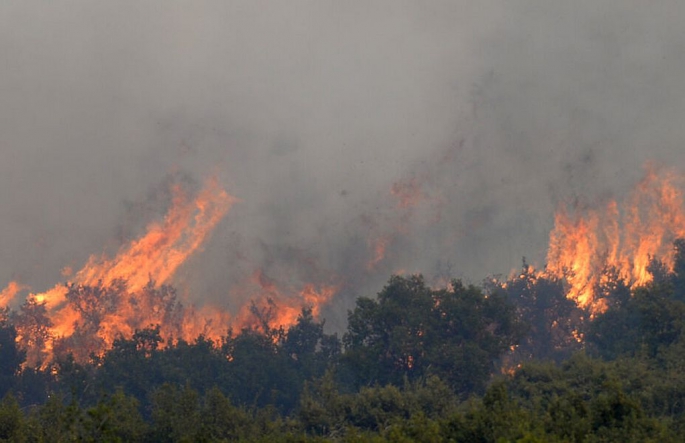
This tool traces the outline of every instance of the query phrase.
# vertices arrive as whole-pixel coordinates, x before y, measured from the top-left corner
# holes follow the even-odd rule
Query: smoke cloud
[[[236,289],[257,270],[288,285],[319,280],[341,285],[341,294],[324,314],[334,327],[344,324],[345,312],[356,295],[373,295],[392,272],[422,272],[433,279],[449,275],[477,282],[488,273],[505,273],[519,265],[522,256],[542,265],[554,211],[560,203],[575,199],[589,204],[612,197],[620,199],[641,174],[641,165],[648,160],[677,166],[684,161],[685,88],[680,87],[685,66],[684,4],[677,2],[601,1],[385,1],[367,2],[241,2],[237,1],[7,2],[0,3],[0,86],[3,98],[0,113],[0,280],[17,280],[41,291],[60,281],[63,267],[79,268],[92,253],[111,252],[164,212],[167,183],[178,179],[196,186],[212,173],[239,200],[200,253],[185,265],[176,282],[194,301],[233,308],[250,296]]]

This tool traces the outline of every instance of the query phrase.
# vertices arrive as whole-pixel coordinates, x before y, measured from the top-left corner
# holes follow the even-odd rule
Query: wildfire
[[[121,248],[112,258],[105,255],[92,255],[80,270],[65,269],[62,274],[69,281],[44,292],[30,294],[14,319],[20,344],[28,351],[28,364],[50,361],[56,355],[73,352],[76,358],[85,359],[91,353],[100,354],[111,347],[117,337],[129,337],[138,329],[158,324],[164,340],[191,340],[201,334],[211,339],[219,339],[229,328],[275,328],[294,324],[303,307],[311,307],[313,316],[318,316],[322,306],[329,302],[339,290],[338,278],[319,279],[317,283],[296,284],[282,276],[286,284],[278,282],[259,270],[239,285],[236,293],[228,293],[232,300],[241,300],[232,316],[224,310],[207,306],[199,308],[184,306],[174,288],[168,285],[181,265],[202,246],[214,229],[237,200],[210,179],[198,194],[191,198],[180,186],[173,187],[170,209],[163,219],[148,226],[144,235]],[[610,201],[598,210],[574,206],[563,207],[556,213],[554,227],[551,233],[546,267],[540,271],[528,266],[525,271],[531,277],[551,277],[563,279],[568,286],[568,297],[593,313],[602,312],[606,307],[598,292],[611,274],[632,287],[651,282],[650,266],[657,257],[669,271],[673,269],[675,255],[673,240],[685,237],[685,213],[682,184],[677,174],[648,167],[645,176],[624,202]],[[366,272],[372,272],[385,260],[387,250],[403,231],[401,222],[392,234],[380,235],[370,242],[371,258],[366,264]],[[417,180],[392,187],[401,209],[406,210],[426,198]],[[13,281],[0,294],[0,308],[8,306],[27,288]],[[447,280],[436,280],[440,287],[448,284]]]
[[[0,292],[0,307],[8,306],[6,305],[16,297],[19,292],[28,288],[15,281],[11,281],[5,289]]]
[[[588,210],[561,208],[555,216],[555,224],[550,236],[546,273],[558,278],[565,278],[570,287],[568,297],[575,300],[581,307],[589,308],[594,312],[601,312],[604,308],[602,302],[596,298],[596,290],[610,270],[616,272],[619,278],[632,287],[643,285],[653,279],[648,267],[654,258],[660,260],[669,270],[673,269],[674,255],[673,240],[685,237],[685,211],[680,177],[670,171],[659,171],[649,164],[644,177],[626,201],[621,205],[615,201],[609,201],[601,210]]]
[[[198,250],[208,236],[236,200],[211,179],[193,200],[178,186],[173,187],[171,208],[163,221],[150,224],[142,237],[121,248],[114,258],[103,256],[91,256],[84,267],[71,276],[69,284],[60,284],[45,292],[30,294],[24,306],[24,312],[18,323],[18,340],[29,349],[29,365],[50,359],[55,347],[65,347],[76,353],[80,351],[99,352],[109,347],[119,335],[129,336],[137,329],[157,323],[178,325],[172,333],[177,337],[185,337],[184,321],[171,322],[169,317],[176,308],[178,316],[189,317],[190,310],[182,312],[172,290],[164,286],[188,257]],[[4,306],[17,296],[22,287],[13,281],[0,295],[0,305]]]
[[[251,297],[252,301],[250,305],[245,305],[231,324],[237,328],[250,327],[264,327],[275,328],[294,324],[301,312],[302,307],[308,307],[312,309],[312,315],[316,317],[320,314],[321,307],[330,301],[338,291],[338,286],[329,284],[316,285],[312,283],[308,283],[298,290],[287,285],[277,285],[275,281],[266,276],[263,271],[259,270],[252,275],[247,286],[252,286],[252,290],[243,288],[257,297]]]
[[[168,285],[178,269],[190,256],[199,250],[210,234],[237,200],[220,187],[216,179],[211,179],[193,199],[179,186],[173,186],[171,207],[163,220],[149,225],[144,235],[121,248],[113,258],[102,255],[92,255],[82,269],[75,271],[65,269],[62,275],[70,281],[44,292],[30,294],[15,319],[19,344],[27,350],[27,364],[46,364],[56,356],[72,353],[77,360],[86,360],[91,353],[100,354],[111,347],[117,337],[131,337],[135,330],[159,324],[163,340],[183,339],[189,342],[201,334],[210,339],[219,340],[229,327],[256,327],[255,321],[266,321],[268,327],[273,328],[294,324],[303,306],[309,306],[316,317],[322,305],[328,302],[337,291],[337,286],[306,284],[298,291],[291,289],[283,290],[261,273],[255,273],[256,291],[251,294],[251,305],[244,304],[234,317],[224,310],[208,306],[197,308],[184,306],[174,288]],[[0,307],[7,306],[25,287],[13,281],[0,294]]]

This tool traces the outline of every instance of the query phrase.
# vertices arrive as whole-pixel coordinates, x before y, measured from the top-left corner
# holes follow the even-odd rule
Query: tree
[[[36,298],[31,296],[25,302],[21,307],[19,311],[13,314],[11,319],[21,338],[19,345],[22,349],[27,351],[27,364],[33,367],[39,367],[46,360],[47,354],[45,350],[46,345],[51,338],[50,329],[52,323],[48,316],[44,302],[38,302]]]
[[[422,276],[403,277],[393,276],[376,299],[358,298],[356,308],[348,314],[348,330],[343,339],[346,351],[342,361],[355,374],[358,385],[379,383],[401,385],[406,377],[410,382],[434,374],[448,382],[456,392],[464,394],[482,390],[494,367],[494,360],[521,339],[523,329],[512,305],[500,294],[485,295],[475,286],[465,286],[455,279],[448,288],[435,290],[427,287]]]
[[[201,417],[203,437],[210,441],[224,440],[227,441],[234,441],[251,437],[257,432],[253,425],[254,421],[252,416],[242,408],[235,407],[230,401],[219,389],[215,387],[208,391],[205,396],[201,410]]]
[[[574,351],[580,349],[581,345],[578,340],[583,332],[583,319],[586,314],[573,300],[568,299],[561,280],[553,278],[540,276],[531,272],[524,260],[522,272],[503,284],[499,284],[495,287],[493,292],[503,292],[510,301],[515,305],[520,319],[528,324],[528,332],[517,348],[513,356],[512,363],[528,360],[532,358],[559,361],[567,357]]]
[[[26,437],[23,435],[23,429],[25,425],[25,420],[18,403],[14,396],[10,394],[5,396],[0,403],[0,441],[14,442],[23,440]]]
[[[593,350],[606,358],[612,359],[622,355],[634,355],[639,352],[645,352],[647,356],[654,357],[659,351],[672,345],[682,339],[685,328],[685,304],[672,298],[670,289],[664,284],[634,289],[633,296],[622,305],[609,310],[595,319],[590,328],[587,339]]]
[[[289,411],[297,405],[299,394],[299,386],[298,377],[288,358],[278,347],[278,341],[273,338],[278,335],[273,331],[265,335],[261,331],[245,328],[236,336],[226,336],[223,348],[223,352],[229,362],[219,384],[231,394],[231,399],[241,406],[256,407],[262,408],[272,404],[284,412]]]
[[[100,365],[95,378],[96,384],[106,392],[112,392],[118,388],[138,399],[142,403],[148,401],[148,394],[157,386],[163,384],[159,345],[162,341],[159,326],[136,330],[131,339],[121,337],[115,340],[112,348],[101,358]]]
[[[0,323],[0,396],[4,396],[14,385],[16,377],[26,357],[26,352],[19,349],[16,342],[17,334],[16,329],[11,325],[4,321]]]
[[[117,390],[112,396],[104,395],[94,407],[87,409],[82,420],[82,434],[78,440],[87,441],[135,442],[141,441],[148,429],[138,410],[138,403],[136,399],[125,395],[121,390]]]
[[[197,441],[201,422],[199,398],[198,393],[187,386],[182,389],[169,384],[165,384],[153,392],[153,409],[152,414],[153,422],[152,441]]]
[[[340,343],[336,335],[328,335],[324,333],[324,322],[316,322],[313,317],[311,308],[305,307],[294,325],[290,327],[284,335],[281,344],[281,351],[290,361],[295,370],[299,374],[302,381],[322,376],[325,370],[340,355]]]
[[[676,239],[674,242],[674,263],[672,275],[671,274],[675,298],[681,301],[685,301],[685,239]]]

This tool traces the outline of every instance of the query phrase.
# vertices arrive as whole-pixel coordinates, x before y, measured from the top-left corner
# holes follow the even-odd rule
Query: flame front
[[[210,233],[231,207],[236,200],[217,185],[216,179],[211,179],[193,202],[189,200],[179,185],[173,188],[173,205],[163,223],[156,223],[149,226],[146,235],[130,244],[113,259],[108,261],[105,257],[91,257],[87,265],[76,274],[74,281],[86,285],[93,285],[99,282],[108,284],[116,279],[125,279],[133,292],[144,288],[151,277],[159,284],[167,283],[178,269],[201,245]]]
[[[181,265],[202,246],[210,234],[236,201],[212,179],[208,181],[195,198],[191,199],[180,186],[173,187],[171,208],[162,221],[150,224],[142,237],[121,248],[114,257],[91,256],[84,267],[76,272],[64,271],[62,275],[71,276],[69,283],[57,285],[48,291],[29,295],[16,318],[18,341],[27,351],[28,365],[45,364],[58,355],[72,353],[77,360],[86,360],[91,353],[100,354],[111,347],[118,337],[131,337],[135,330],[159,324],[163,340],[183,339],[189,341],[201,334],[210,339],[219,340],[230,327],[256,327],[260,314],[269,310],[267,326],[273,328],[295,324],[303,306],[309,306],[316,317],[319,313],[321,306],[329,301],[337,291],[337,286],[306,284],[299,290],[284,290],[258,272],[252,280],[257,284],[257,292],[252,294],[252,305],[244,304],[233,317],[224,310],[207,306],[199,308],[183,306],[174,288],[167,285]],[[0,307],[6,307],[25,287],[13,281],[0,294]]]
[[[68,284],[55,286],[46,292],[30,294],[17,319],[18,339],[27,350],[29,365],[48,361],[55,355],[72,351],[77,358],[85,359],[92,352],[98,354],[111,347],[116,338],[131,336],[136,329],[158,324],[163,338],[192,340],[200,334],[218,340],[230,327],[274,328],[295,324],[303,306],[310,307],[315,317],[339,290],[339,284],[329,275],[315,283],[296,284],[290,281],[280,285],[258,270],[238,289],[244,301],[236,306],[235,315],[207,306],[201,308],[183,307],[174,289],[167,285],[184,262],[199,249],[236,200],[218,185],[217,180],[209,180],[195,198],[191,198],[179,187],[174,188],[171,208],[163,220],[148,226],[145,235],[125,246],[113,257],[91,256],[82,270],[64,272],[71,276]],[[546,268],[540,271],[528,270],[538,276],[548,276],[564,279],[569,286],[567,296],[594,313],[606,309],[597,291],[608,275],[616,275],[631,287],[651,282],[650,263],[657,257],[669,271],[673,269],[675,257],[673,240],[685,237],[685,213],[681,183],[678,176],[649,167],[644,177],[623,205],[611,200],[600,209],[565,207],[557,212],[551,233]],[[372,242],[373,254],[366,266],[366,272],[371,272],[383,261],[394,236],[382,235]],[[0,295],[0,307],[4,307],[17,298],[25,287],[13,281]],[[410,206],[415,203],[418,186],[395,189],[401,204]]]
[[[683,205],[682,183],[677,175],[668,171],[659,171],[648,164],[645,175],[622,207],[615,201],[611,201],[601,210],[571,210],[564,207],[556,213],[554,228],[551,233],[545,273],[558,278],[565,278],[570,287],[568,297],[575,300],[580,306],[596,312],[605,309],[596,296],[596,288],[608,270],[614,270],[625,283],[632,287],[643,285],[653,280],[648,268],[653,259],[659,259],[669,270],[673,270],[674,260],[673,240],[685,237],[685,211]]]
[[[88,339],[90,346],[85,346],[85,351],[98,352],[110,347],[118,336],[130,337],[135,330],[154,324],[167,325],[167,334],[187,339],[183,325],[196,323],[187,318],[192,311],[179,311],[180,319],[176,322],[169,321],[174,308],[180,306],[170,288],[154,287],[168,283],[178,269],[202,244],[236,200],[220,187],[215,179],[210,179],[195,199],[189,199],[180,186],[174,186],[171,208],[162,222],[153,223],[148,226],[145,235],[125,246],[111,260],[104,256],[91,256],[85,266],[74,275],[68,285],[58,285],[43,293],[30,294],[28,304],[43,305],[49,320],[47,336],[43,353],[36,349],[29,349],[29,360],[46,360],[51,358],[55,342],[68,343],[83,335],[88,328],[94,329]],[[20,327],[20,334],[29,334]],[[69,349],[71,353],[80,349]],[[20,342],[25,337],[19,335]]]

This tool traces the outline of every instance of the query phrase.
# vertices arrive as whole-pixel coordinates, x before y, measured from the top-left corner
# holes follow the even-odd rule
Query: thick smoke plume
[[[221,187],[240,200],[220,222],[203,248],[187,260],[170,281],[194,303],[216,305],[235,315],[251,299],[282,287],[298,293],[312,283],[317,294],[337,290],[325,313],[329,326],[341,328],[353,297],[375,292],[391,272],[422,272],[430,278],[461,277],[478,282],[483,272],[506,273],[526,255],[531,263],[544,263],[554,212],[561,202],[598,203],[625,200],[647,159],[675,165],[683,161],[685,88],[680,87],[685,60],[682,20],[685,6],[677,3],[648,4],[636,1],[516,2],[478,1],[280,2],[69,2],[65,4],[6,2],[0,5],[0,83],[4,102],[0,114],[0,279],[42,292],[67,279],[61,271],[81,269],[93,253],[113,257],[169,210],[168,184],[180,181],[199,190],[208,176],[216,176]],[[15,286],[0,294],[0,299],[24,288]]]

